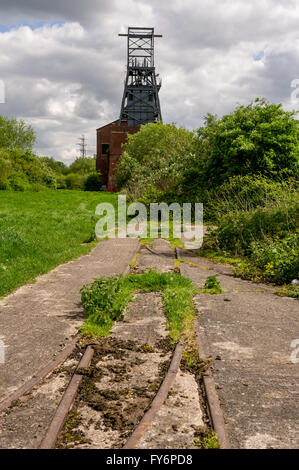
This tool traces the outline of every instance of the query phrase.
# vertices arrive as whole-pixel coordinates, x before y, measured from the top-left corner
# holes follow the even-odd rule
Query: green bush
[[[298,172],[299,144],[299,131],[298,122],[295,118],[295,112],[287,112],[283,110],[281,105],[269,104],[265,99],[258,99],[247,106],[240,106],[233,112],[219,119],[211,114],[206,117],[206,125],[198,130],[199,144],[199,166],[202,165],[203,173],[209,187],[221,184],[233,175],[259,174],[272,179],[288,178]]]
[[[283,201],[269,205],[265,207],[258,207],[249,211],[233,211],[225,214],[217,220],[217,228],[213,229],[207,238],[207,243],[211,246],[235,255],[249,255],[252,251],[252,247],[251,243],[255,241],[262,241],[266,239],[275,237],[281,239],[285,238],[288,234],[294,232],[298,226],[299,210],[299,201],[298,192],[294,193],[292,201]]]
[[[66,188],[69,189],[83,189],[84,178],[85,177],[81,175],[76,173],[71,173],[66,175],[65,180]]]
[[[158,200],[171,200],[178,197],[183,173],[188,165],[189,160],[195,152],[196,139],[194,133],[182,128],[178,128],[173,124],[151,123],[141,127],[139,132],[128,136],[128,140],[124,147],[123,155],[118,165],[116,176],[117,183],[120,188],[125,188],[134,199],[148,199],[148,194],[156,198],[154,202]]]
[[[90,174],[84,181],[84,190],[87,191],[100,191],[102,187],[102,184],[97,173],[92,173],[94,174]]]
[[[70,166],[67,170],[71,173],[78,173],[81,175],[87,175],[95,172],[96,170],[96,158],[94,157],[78,157]]]
[[[56,179],[57,189],[67,189],[66,178],[66,176],[62,174],[58,175],[57,174]]]
[[[298,278],[299,270],[299,249],[298,234],[294,233],[284,239],[272,241],[268,240],[261,242],[253,242],[251,245],[251,254],[250,259],[254,265],[263,270],[266,279],[275,283],[282,284],[291,282],[293,279]]]
[[[25,151],[21,149],[10,150],[1,148],[0,151],[0,189],[10,189],[18,191],[33,190],[44,187],[56,189],[56,177],[52,170],[38,157],[29,150]]]
[[[289,201],[295,193],[295,183],[290,180],[287,182],[275,182],[261,176],[255,175],[248,175],[244,176],[238,175],[231,178],[220,186],[205,192],[204,203],[205,218],[211,220],[216,221],[225,214],[234,211],[243,211],[247,212],[258,207],[264,207],[270,205],[275,202]]]

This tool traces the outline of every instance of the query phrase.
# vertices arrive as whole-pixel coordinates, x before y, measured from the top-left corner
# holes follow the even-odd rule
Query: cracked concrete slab
[[[299,315],[298,302],[294,299],[275,296],[271,286],[256,284],[222,274],[218,278],[226,293],[219,295],[209,295],[201,294],[195,297],[195,304],[200,320],[200,331],[205,344],[206,353],[214,358],[212,369],[232,445],[235,448],[299,448],[299,364],[294,364],[291,359],[291,342],[299,336]],[[181,263],[182,273],[201,286],[207,276],[221,271],[222,267],[213,266],[213,271],[203,273],[202,269]],[[202,259],[184,253],[184,258],[195,263],[202,264]]]
[[[0,402],[30,378],[41,368],[51,361],[68,340],[75,335],[85,316],[80,299],[80,288],[86,283],[92,282],[94,278],[122,273],[127,267],[132,259],[139,245],[138,239],[112,239],[101,242],[87,255],[75,260],[59,266],[50,272],[37,278],[35,283],[25,285],[20,288],[0,301],[0,335],[6,346],[5,364],[0,364]]]

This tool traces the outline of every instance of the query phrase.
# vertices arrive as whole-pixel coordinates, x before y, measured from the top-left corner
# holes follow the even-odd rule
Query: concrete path
[[[23,286],[15,292],[0,301],[0,338],[5,344],[5,363],[0,365],[0,402],[35,374],[38,370],[46,365],[53,357],[77,332],[78,327],[82,324],[85,315],[80,300],[80,289],[84,284],[92,282],[94,278],[102,276],[109,276],[121,273],[127,268],[139,245],[138,240],[129,238],[102,241],[87,255],[58,267],[47,274],[39,277],[35,283]]]
[[[181,263],[182,274],[189,277],[200,286],[204,285],[205,279],[212,274],[221,273],[218,278],[225,293],[221,295],[200,295],[195,298],[196,305],[200,320],[201,331],[205,339],[205,350],[214,357],[213,373],[217,386],[232,446],[236,448],[299,448],[299,363],[294,364],[291,359],[291,342],[299,337],[299,313],[298,302],[294,299],[274,296],[272,287],[232,278],[230,267],[212,263],[187,251],[179,250],[178,256],[192,264]]]

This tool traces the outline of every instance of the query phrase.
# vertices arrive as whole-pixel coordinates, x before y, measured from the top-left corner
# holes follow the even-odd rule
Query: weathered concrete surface
[[[78,363],[75,359],[69,359],[64,363],[62,368],[55,371],[39,386],[34,389],[31,393],[22,397],[15,407],[10,408],[4,412],[0,413],[0,449],[22,449],[26,448],[34,449],[38,448],[44,434],[46,428],[48,427],[71,377],[71,371],[73,373]],[[68,370],[67,374],[65,368]]]
[[[80,288],[86,283],[90,283],[94,278],[102,276],[110,276],[124,271],[132,259],[139,245],[138,240],[128,238],[102,241],[87,255],[58,267],[47,274],[39,277],[34,284],[25,285],[12,294],[0,301],[0,337],[6,345],[5,364],[0,364],[0,402],[30,378],[42,367],[46,365],[66,342],[76,333],[84,318],[84,312],[80,300]]]
[[[213,375],[217,384],[231,443],[236,448],[299,448],[299,364],[293,364],[291,360],[291,342],[299,337],[299,312],[297,300],[278,297],[272,294],[272,288],[237,279],[222,274],[218,278],[226,293],[221,295],[198,295],[195,300],[200,319],[201,331],[206,340],[206,352],[214,357]],[[201,287],[208,276],[222,270],[223,266],[219,265],[208,271],[186,264],[181,264],[182,272]],[[193,263],[201,264],[205,261],[187,252],[180,251],[179,257]]]
[[[160,272],[168,272],[173,271],[174,267],[175,252],[171,247],[169,242],[165,240],[161,239],[155,239],[150,248],[142,247],[140,251],[140,255],[137,261],[136,268],[141,271],[143,270],[154,269]]]
[[[164,404],[158,412],[155,418],[147,431],[139,443],[138,448],[143,449],[187,449],[194,448],[196,440],[195,435],[196,431],[205,429],[200,401],[198,386],[194,377],[190,374],[185,372],[179,371],[169,394]]]

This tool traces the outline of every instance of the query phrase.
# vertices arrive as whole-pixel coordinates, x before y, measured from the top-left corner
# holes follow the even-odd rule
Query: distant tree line
[[[32,190],[36,191],[47,188],[54,189],[79,189],[92,190],[96,191],[101,189],[101,183],[96,172],[95,157],[79,157],[68,167],[62,162],[58,161],[51,157],[39,157],[33,153],[33,147],[36,141],[36,137],[33,128],[22,120],[0,116],[0,190],[12,190],[19,191]]]

